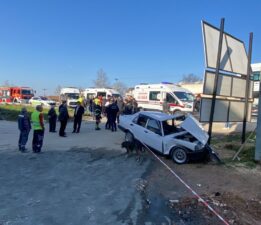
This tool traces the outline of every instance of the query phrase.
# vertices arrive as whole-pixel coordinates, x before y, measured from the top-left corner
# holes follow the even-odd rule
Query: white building
[[[252,70],[252,78],[254,81],[254,85],[253,89],[254,93],[254,97],[258,97],[259,87],[260,81],[261,67],[261,63],[257,63],[255,64],[251,64]]]

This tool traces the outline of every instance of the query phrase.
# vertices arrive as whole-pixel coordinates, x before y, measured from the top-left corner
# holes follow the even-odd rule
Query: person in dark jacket
[[[56,112],[55,107],[53,104],[48,112],[49,124],[49,132],[56,132],[56,126],[57,116]]]
[[[66,137],[65,129],[66,129],[68,119],[69,119],[68,109],[67,108],[66,101],[63,101],[61,105],[59,107],[59,116],[58,118],[60,122],[60,126],[59,135],[62,137]]]
[[[110,125],[111,131],[114,132],[112,131],[117,131],[116,124],[116,120],[119,110],[119,109],[115,100],[112,100],[112,103],[109,105],[108,110],[108,117]]]
[[[25,147],[28,140],[28,138],[31,128],[31,124],[26,108],[22,108],[21,112],[18,117],[18,127],[20,131],[19,141],[18,142],[19,150],[22,152],[26,152],[26,148]]]
[[[80,131],[81,124],[82,120],[82,117],[84,113],[84,108],[78,100],[77,105],[74,112],[74,120],[73,133],[76,133],[74,132],[79,133]]]

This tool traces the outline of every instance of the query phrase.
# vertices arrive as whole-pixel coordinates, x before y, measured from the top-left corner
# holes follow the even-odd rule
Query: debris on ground
[[[261,205],[259,199],[251,199],[246,201],[241,198],[230,193],[221,193],[217,192],[212,195],[208,195],[202,196],[205,201],[211,206],[224,218],[231,224],[244,225],[249,225],[260,224],[261,218]],[[211,211],[195,198],[184,198],[179,200],[169,200],[169,207],[174,210],[178,213],[180,217],[186,221],[196,213],[201,212],[203,216],[206,220],[206,222],[210,222],[214,215]]]
[[[142,192],[144,192],[148,184],[149,183],[145,180],[140,178],[140,180],[139,178],[136,182],[136,190]]]

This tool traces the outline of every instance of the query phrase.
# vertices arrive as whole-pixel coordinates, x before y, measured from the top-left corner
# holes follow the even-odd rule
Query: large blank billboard
[[[230,97],[239,98],[245,98],[246,84],[246,79],[244,78],[239,77],[220,73],[218,76],[217,93],[218,96]],[[215,77],[215,73],[210,71],[206,71],[205,74],[203,92],[206,95],[213,95]],[[249,81],[249,98],[253,98],[253,81]]]
[[[224,32],[223,37],[221,56],[220,63],[220,70],[231,72],[244,75],[247,75],[247,71],[248,59],[244,43],[240,40]],[[218,49],[220,30],[217,28],[203,21],[202,24],[204,42],[205,54],[206,67],[215,69],[216,68]]]
[[[229,100],[217,99],[215,105],[213,122],[243,122],[244,116],[244,107],[245,103],[241,101],[235,101]],[[200,122],[210,122],[210,113],[211,109],[212,99],[208,98],[203,98],[201,99],[200,118]],[[248,116],[247,121],[251,121],[251,113],[252,103],[249,103],[248,112]]]

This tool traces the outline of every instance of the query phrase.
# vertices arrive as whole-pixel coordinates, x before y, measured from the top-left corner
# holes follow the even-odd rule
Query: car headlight
[[[196,151],[201,150],[204,146],[202,143],[198,142],[195,147],[195,149]]]
[[[188,108],[192,108],[192,106],[187,104],[185,107]]]

